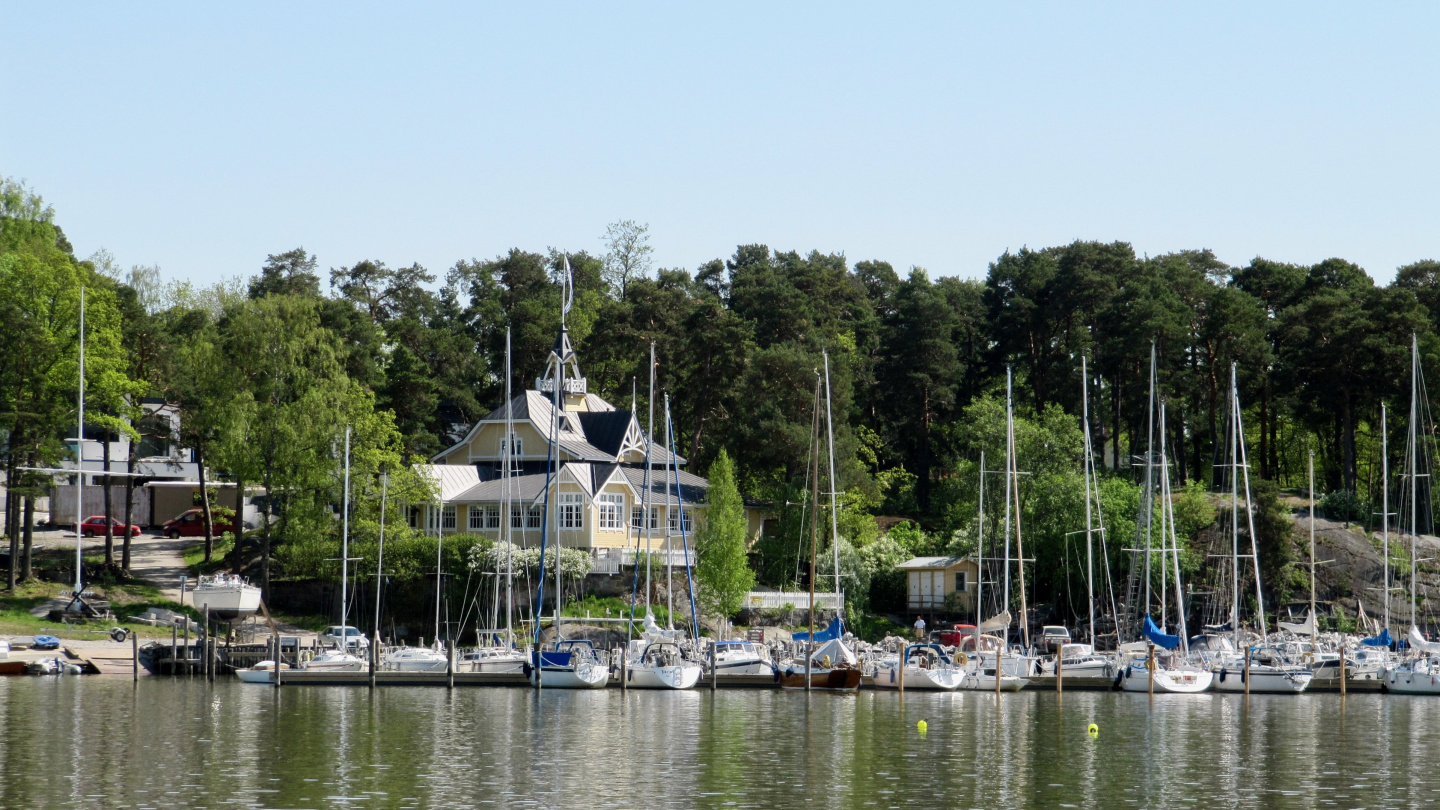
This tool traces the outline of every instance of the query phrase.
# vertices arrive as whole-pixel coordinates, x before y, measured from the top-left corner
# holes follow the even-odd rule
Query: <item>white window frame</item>
[[[644,507],[637,505],[632,507],[630,521],[630,528],[636,530],[644,530]]]
[[[441,529],[455,530],[457,523],[457,507],[454,505],[443,505],[441,512]]]
[[[673,507],[667,507],[667,523],[668,531],[672,533],[679,533],[679,510]]]
[[[510,508],[510,529],[521,529],[525,528],[524,521],[525,510],[522,504],[517,502],[512,502]]]
[[[498,530],[501,525],[501,519],[500,508],[498,504],[490,504],[485,506],[484,519],[484,528],[494,530]]]
[[[543,525],[542,507],[538,506],[532,506],[528,508],[526,515],[526,529],[540,529]]]
[[[579,530],[584,528],[584,510],[583,495],[579,493],[563,493],[558,494],[559,504],[559,528],[565,530]]]
[[[621,517],[625,510],[625,498],[623,494],[611,493],[602,493],[596,498],[598,507],[597,528],[608,531],[621,531],[624,527]]]
[[[483,528],[483,507],[476,505],[470,505],[467,511],[467,527],[469,531],[477,531]]]
[[[511,453],[511,459],[520,458],[523,454],[523,438],[516,433],[511,433],[512,442]],[[502,434],[497,443],[499,455],[499,459],[503,461],[505,452],[505,438]]]

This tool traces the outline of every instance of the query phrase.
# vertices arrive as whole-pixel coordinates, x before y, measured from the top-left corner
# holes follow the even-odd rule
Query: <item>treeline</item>
[[[907,517],[918,537],[901,550],[972,549],[977,533],[978,453],[1000,459],[1005,369],[1012,368],[1021,424],[1020,466],[1037,474],[1021,485],[1027,527],[1054,523],[1051,542],[1038,538],[1036,589],[1073,587],[1063,535],[1082,520],[1079,483],[1080,358],[1089,358],[1092,434],[1114,479],[1114,521],[1135,520],[1130,460],[1144,452],[1150,357],[1154,346],[1175,478],[1211,487],[1223,457],[1230,366],[1236,363],[1254,475],[1290,488],[1303,486],[1307,452],[1313,449],[1323,489],[1369,503],[1379,491],[1379,407],[1390,403],[1391,453],[1403,453],[1411,333],[1418,334],[1426,369],[1439,359],[1440,262],[1401,267],[1393,284],[1379,287],[1360,267],[1336,258],[1308,267],[1259,258],[1235,268],[1203,250],[1138,257],[1128,243],[1084,243],[1004,253],[981,281],[898,271],[889,263],[747,245],[693,269],[653,269],[644,227],[626,222],[610,227],[604,253],[513,250],[496,258],[461,260],[440,276],[425,268],[368,261],[326,270],[301,248],[270,255],[252,278],[199,291],[143,268],[120,272],[103,259],[77,261],[49,211],[27,189],[7,182],[0,259],[0,421],[9,465],[49,462],[63,454],[64,424],[74,418],[74,298],[81,283],[91,290],[87,371],[93,425],[127,431],[126,408],[143,395],[181,404],[185,443],[226,479],[264,485],[276,498],[277,518],[264,528],[264,548],[298,571],[333,555],[304,539],[327,533],[338,497],[334,450],[344,424],[354,425],[365,480],[441,450],[502,400],[506,331],[513,341],[514,387],[532,386],[559,329],[562,268],[568,259],[576,289],[568,326],[592,390],[621,407],[645,407],[648,346],[656,346],[659,390],[669,394],[681,451],[700,474],[725,449],[745,494],[773,504],[780,526],[751,558],[763,581],[780,585],[796,573],[815,380],[828,353],[845,538],[853,576],[884,570],[885,547],[860,554],[878,540],[872,515]],[[1075,470],[1074,481],[1043,490],[1039,471]]]

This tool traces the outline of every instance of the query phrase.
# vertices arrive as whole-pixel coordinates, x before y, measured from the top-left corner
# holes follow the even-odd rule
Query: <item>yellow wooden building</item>
[[[685,470],[686,458],[671,456],[664,446],[664,409],[656,407],[655,429],[661,438],[652,444],[642,422],[649,416],[620,410],[588,390],[566,331],[562,327],[544,373],[530,390],[524,391],[502,406],[478,421],[459,442],[433,457],[421,470],[437,484],[439,503],[415,509],[412,520],[440,533],[476,533],[492,538],[507,536],[519,546],[539,545],[542,529],[565,547],[592,551],[597,572],[612,572],[631,561],[636,549],[662,553],[669,549],[676,564],[683,564],[681,520],[691,538],[704,504],[708,481]],[[746,504],[751,543],[763,528],[763,516],[758,504]],[[511,476],[502,475],[507,423],[511,445]],[[548,473],[558,450],[558,472],[547,488]],[[555,407],[558,380],[560,408]]]

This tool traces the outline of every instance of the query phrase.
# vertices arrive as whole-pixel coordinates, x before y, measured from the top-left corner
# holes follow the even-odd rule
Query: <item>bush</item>
[[[1352,522],[1359,522],[1363,523],[1371,510],[1369,504],[1353,492],[1342,490],[1329,493],[1318,504],[1325,518],[1333,521]]]

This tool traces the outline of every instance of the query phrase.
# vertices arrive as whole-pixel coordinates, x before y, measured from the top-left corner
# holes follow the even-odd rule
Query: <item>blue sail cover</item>
[[[825,628],[815,633],[814,642],[824,642],[841,638],[844,635],[842,619],[836,618]],[[792,639],[796,641],[810,641],[810,636],[809,632],[792,633]]]
[[[1143,627],[1143,633],[1151,642],[1160,647],[1167,649],[1174,649],[1179,646],[1180,640],[1179,635],[1166,635],[1147,614]]]
[[[1388,647],[1394,642],[1389,633],[1388,628],[1384,628],[1380,634],[1374,637],[1362,639],[1361,644],[1365,646],[1376,647]]]

